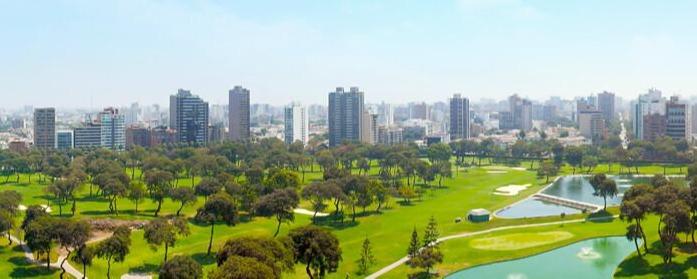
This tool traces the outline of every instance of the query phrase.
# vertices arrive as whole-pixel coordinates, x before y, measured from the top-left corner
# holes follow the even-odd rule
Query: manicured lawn
[[[550,231],[546,232],[531,232],[507,234],[498,236],[477,238],[469,242],[470,247],[479,250],[483,250],[506,251],[523,249],[535,247],[562,241],[573,237],[574,235],[567,231]]]

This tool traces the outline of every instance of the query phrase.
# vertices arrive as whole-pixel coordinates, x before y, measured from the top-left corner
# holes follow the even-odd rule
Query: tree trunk
[[[209,244],[207,250],[207,255],[210,255],[212,247],[212,244],[214,232],[215,221],[211,222],[211,229],[210,233]]]
[[[176,213],[176,216],[180,216],[180,212],[183,208],[185,204],[182,202]]]
[[[46,262],[46,266],[47,270],[50,270],[50,250],[51,252],[50,246],[48,250],[47,249],[46,258],[47,256]]]
[[[64,269],[64,264],[69,258],[72,251],[68,250],[68,254],[66,256],[61,262],[60,267],[62,271],[60,274],[60,278],[63,279],[66,272],[65,267]]]
[[[634,240],[634,241],[637,253],[638,253],[639,257],[643,257],[642,256],[638,243],[638,239],[635,235]]]
[[[83,261],[83,275],[82,279],[86,279],[86,265]]]
[[[274,236],[275,238],[278,234],[280,230],[280,227],[282,222],[281,218],[277,217],[277,222],[278,220],[277,227],[277,228],[274,234]]]
[[[165,241],[164,245],[165,247],[164,260],[163,264],[167,262],[168,250],[168,246],[169,246],[167,241]]]
[[[154,214],[155,217],[157,217],[161,209],[162,201],[163,200],[159,200],[158,202],[158,206],[155,211]]]
[[[107,278],[110,279],[110,271],[111,261],[109,260],[107,260],[107,265],[108,263],[107,270]]]
[[[308,261],[308,263],[306,265],[306,272],[310,279],[314,279],[314,278],[311,271],[310,266],[310,261]]]

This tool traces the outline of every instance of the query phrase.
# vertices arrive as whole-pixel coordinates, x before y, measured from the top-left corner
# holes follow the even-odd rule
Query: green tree
[[[420,250],[417,254],[415,258],[410,261],[411,266],[424,268],[426,269],[426,273],[430,278],[431,270],[437,263],[442,263],[443,259],[443,255],[441,251],[436,247],[425,247]]]
[[[60,264],[61,271],[60,278],[64,278],[66,271],[64,267],[65,262],[71,257],[72,252],[85,245],[90,236],[90,231],[91,229],[90,224],[85,221],[74,221],[70,219],[64,219],[54,223],[53,233],[55,234],[57,244],[65,251],[67,251],[67,255],[63,259]]]
[[[202,267],[199,263],[189,256],[182,255],[178,255],[163,264],[159,272],[159,279],[200,279],[204,277],[204,275]]]
[[[362,245],[361,249],[360,258],[358,261],[359,270],[358,274],[366,274],[371,266],[375,263],[375,258],[373,254],[371,244],[368,238],[365,238]]]
[[[316,215],[327,208],[326,202],[332,199],[334,191],[341,191],[337,185],[332,181],[324,181],[322,182],[314,182],[309,185],[304,187],[302,191],[302,197],[310,202],[312,206],[314,212],[312,218],[312,222],[315,223],[316,221]]]
[[[263,279],[274,278],[273,270],[268,266],[260,262],[254,258],[243,257],[239,256],[232,256],[216,269],[211,272],[208,277],[211,279]]]
[[[91,266],[95,253],[95,249],[89,246],[83,244],[77,249],[75,254],[72,255],[71,260],[78,262],[82,265],[83,269],[82,273],[83,275],[82,279],[85,279],[87,276],[87,266]]]
[[[157,203],[158,205],[154,213],[154,216],[158,217],[159,211],[160,213],[162,203],[169,193],[172,187],[171,183],[174,178],[173,177],[172,173],[166,171],[156,170],[150,171],[145,171],[145,179],[148,190],[150,194],[150,199]]]
[[[186,220],[180,217],[177,217],[172,219],[160,218],[153,220],[144,226],[144,238],[152,247],[156,249],[156,247],[164,244],[165,251],[164,252],[164,262],[167,262],[168,248],[174,246],[179,236],[188,236],[190,233]]]
[[[145,187],[142,182],[136,181],[132,181],[128,190],[128,199],[134,202],[135,206],[135,211],[136,215],[138,212],[138,208],[140,201],[141,201],[146,197],[147,193]]]
[[[219,192],[223,187],[219,180],[210,178],[202,178],[200,182],[195,186],[195,193],[198,195],[203,196],[206,201],[208,197],[214,194]]]
[[[420,241],[415,227],[412,232],[409,245],[407,251],[407,253],[410,258],[411,259],[415,258],[421,248]]]
[[[96,248],[95,255],[100,258],[107,260],[107,271],[106,276],[110,279],[110,270],[112,261],[115,262],[123,262],[130,251],[130,247],[131,242],[130,235],[130,229],[124,225],[116,228],[112,236],[100,242],[99,243]]]
[[[277,227],[273,237],[278,235],[282,222],[293,222],[295,218],[294,209],[299,205],[299,197],[294,188],[286,188],[284,189],[279,189],[275,190],[270,194],[261,197],[256,205],[256,211],[259,215],[269,217],[274,216],[277,221]]]
[[[342,251],[339,245],[339,241],[335,235],[325,229],[311,225],[307,226],[299,227],[293,229],[288,233],[287,240],[294,254],[295,261],[306,265],[305,270],[310,279],[319,278],[323,277],[328,273],[336,272],[339,263],[342,259],[341,255]]]
[[[178,201],[180,203],[180,207],[177,209],[176,216],[180,215],[181,211],[186,205],[191,204],[196,202],[196,195],[193,188],[187,187],[179,187],[171,190],[170,194],[170,198],[174,201]]]
[[[202,207],[198,209],[195,219],[200,222],[207,223],[211,226],[209,242],[207,250],[207,256],[211,253],[214,231],[215,223],[221,221],[228,225],[234,225],[237,221],[238,213],[237,208],[232,198],[226,193],[222,192],[213,195],[208,199]]]
[[[618,195],[618,188],[615,181],[611,179],[606,179],[606,180],[602,182],[596,192],[596,195],[603,197],[604,201],[604,206],[603,210],[607,211],[607,199],[608,197],[612,198]]]
[[[237,256],[242,257],[253,258],[272,269],[273,273],[273,278],[281,278],[283,272],[292,272],[294,268],[294,257],[292,252],[282,242],[270,237],[258,237],[246,236],[227,240],[217,253],[216,259],[218,266],[222,266],[231,258]]]
[[[437,224],[437,223],[433,215],[430,218],[424,233],[423,241],[423,245],[424,247],[431,246],[436,246],[439,235]]]

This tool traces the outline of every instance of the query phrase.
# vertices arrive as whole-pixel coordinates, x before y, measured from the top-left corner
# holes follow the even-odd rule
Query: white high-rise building
[[[644,125],[643,120],[645,115],[656,114],[665,115],[665,100],[662,96],[662,91],[652,88],[645,94],[640,95],[638,99],[632,103],[632,119],[634,135],[636,139],[644,139],[643,135]]]
[[[101,128],[100,139],[101,146],[107,148],[114,150],[121,150],[125,149],[125,120],[124,115],[120,114],[119,113],[118,109],[112,108],[108,108],[100,113]]]
[[[305,108],[299,104],[293,103],[285,108],[284,113],[284,129],[284,138],[286,143],[290,144],[296,141],[300,141],[304,144],[307,144],[309,139],[309,122],[308,115]]]
[[[378,107],[378,122],[380,125],[387,126],[392,126],[394,123],[394,110],[392,105],[388,103],[382,102]]]

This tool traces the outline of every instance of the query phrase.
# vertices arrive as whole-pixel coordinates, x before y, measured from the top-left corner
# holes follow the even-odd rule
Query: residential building
[[[383,125],[388,127],[393,125],[394,123],[394,110],[392,105],[384,102],[382,102],[378,107],[378,123],[379,125]]]
[[[171,129],[164,126],[159,126],[150,129],[150,143],[152,146],[161,145],[175,144],[178,140],[177,130]]]
[[[343,87],[337,87],[335,91],[328,94],[328,116],[329,142],[330,146],[336,146],[346,141],[357,142],[361,140],[361,131],[363,119],[364,105],[364,93],[360,91],[358,87],[351,87],[347,93]]]
[[[532,111],[532,103],[528,100],[520,98],[518,95],[513,95],[509,97],[509,111],[512,115],[512,120],[514,124],[515,129],[519,129],[525,131],[532,129],[532,120],[533,116]]]
[[[170,128],[177,131],[177,142],[181,143],[196,144],[206,144],[208,140],[209,110],[209,105],[198,96],[192,94],[187,90],[179,89],[176,95],[170,96]]]
[[[431,114],[431,109],[429,105],[424,102],[420,102],[418,103],[410,103],[409,106],[409,118],[412,119],[417,119],[430,120]]]
[[[504,130],[509,130],[516,129],[516,123],[512,113],[508,111],[501,111],[498,113],[499,125],[499,129]]]
[[[690,115],[691,129],[691,133],[693,133],[697,132],[697,104],[693,104],[691,107]]]
[[[543,106],[543,120],[547,122],[549,122],[557,120],[558,116],[557,115],[557,107],[554,105],[547,105]]]
[[[101,122],[100,143],[101,146],[112,150],[124,150],[126,145],[125,136],[125,117],[115,108],[107,108],[99,114],[100,124]]]
[[[220,124],[210,125],[208,131],[209,129],[209,137],[208,135],[209,142],[215,142],[217,143],[222,142],[227,138],[227,134],[224,126],[221,122]]]
[[[605,91],[598,94],[597,99],[597,109],[602,113],[605,120],[606,124],[608,124],[613,121],[616,115],[615,110],[615,94],[610,92]]]
[[[63,150],[72,149],[73,147],[73,132],[71,131],[58,131],[56,134],[56,149]]]
[[[44,149],[54,149],[56,140],[55,137],[56,127],[55,108],[38,108],[34,110],[34,147]]]
[[[643,128],[642,134],[643,140],[651,141],[655,141],[657,139],[666,135],[666,116],[658,113],[653,113],[643,116],[643,124],[642,128]]]
[[[680,102],[678,96],[672,96],[666,104],[665,113],[666,111],[666,135],[676,141],[683,140],[687,140],[691,135],[689,120],[689,112],[687,104]]]
[[[389,127],[383,126],[378,127],[378,144],[391,145],[398,144],[402,143],[403,139],[402,132],[404,131],[400,128]]]
[[[134,146],[149,147],[151,146],[150,131],[148,128],[142,127],[127,127],[126,130],[126,134],[125,139],[127,148],[130,148]]]
[[[464,98],[459,94],[454,94],[450,101],[450,135],[452,140],[461,139],[466,139],[470,138],[470,104],[468,98]]]
[[[605,125],[604,116],[602,112],[598,111],[583,111],[578,115],[579,123],[579,128],[580,134],[588,139],[592,140],[593,143],[596,143],[604,137],[605,131]]]
[[[284,108],[284,140],[286,144],[290,144],[296,141],[300,141],[304,144],[307,144],[309,140],[309,119],[305,107],[297,103],[294,103]]]
[[[636,139],[641,139],[646,140],[643,134],[644,130],[644,115],[656,114],[665,115],[665,100],[662,96],[662,91],[652,88],[645,94],[640,95],[638,99],[632,103],[632,112],[631,118],[633,125],[633,132]]]
[[[378,140],[378,132],[377,130],[378,126],[377,121],[378,115],[370,113],[368,110],[364,110],[362,117],[361,130],[361,142],[367,144],[376,144]]]
[[[10,141],[8,145],[9,150],[15,153],[24,153],[29,151],[28,143],[24,141],[12,140],[14,141]]]
[[[240,86],[235,86],[233,89],[229,90],[229,105],[228,109],[229,117],[229,128],[230,140],[237,141],[245,141],[250,140],[250,90]]]

